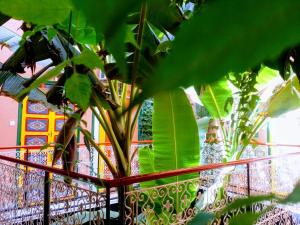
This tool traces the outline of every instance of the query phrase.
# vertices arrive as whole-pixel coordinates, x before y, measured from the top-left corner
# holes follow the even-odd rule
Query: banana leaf
[[[162,94],[154,98],[153,130],[154,156],[154,162],[155,170],[158,171],[172,170],[191,167],[199,165],[200,152],[198,130],[196,121],[191,106],[185,93],[181,88],[171,93]],[[195,175],[186,175],[188,176],[170,178],[158,181],[156,182],[169,183],[196,177]]]
[[[273,95],[270,99],[265,105],[265,112],[271,117],[277,117],[289,111],[297,109],[300,107],[300,86],[298,78],[295,75],[294,77],[290,79],[281,86]]]
[[[208,111],[210,115],[214,118],[218,118],[220,119],[225,117],[231,112],[232,108],[232,102],[229,101],[232,96],[232,92],[230,88],[227,80],[223,79],[221,80],[216,82],[210,85],[206,85],[204,88],[204,92],[202,93],[200,97],[201,101]]]
[[[268,85],[269,87],[270,82],[276,79],[282,80],[282,79],[278,71],[265,66],[263,66],[259,71],[257,76],[256,79],[257,85],[256,83],[255,88],[259,91],[266,88]]]
[[[142,149],[139,153],[140,170],[144,173],[149,173],[191,167],[199,165],[200,157],[200,150],[197,123],[193,113],[191,105],[185,93],[182,88],[170,93],[164,93],[154,97],[153,132],[153,137],[154,149]],[[168,220],[168,216],[176,212],[178,214],[188,208],[196,196],[197,185],[188,185],[185,188],[186,183],[177,183],[178,191],[172,191],[173,185],[167,186],[169,184],[199,177],[198,173],[186,175],[162,179],[151,182],[146,182],[141,184],[142,188],[164,185],[144,193],[146,202],[153,208],[156,214],[163,221]],[[154,202],[151,196],[155,195],[155,191],[167,191],[169,194],[165,196],[156,198]],[[165,205],[171,202],[172,208],[167,211]],[[148,220],[152,220],[154,215],[147,215]],[[187,201],[184,203],[180,200],[186,197]]]

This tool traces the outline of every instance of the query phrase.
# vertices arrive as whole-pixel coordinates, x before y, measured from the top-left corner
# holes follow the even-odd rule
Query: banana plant
[[[228,76],[228,80],[221,80],[214,84],[206,86],[200,97],[202,102],[210,114],[212,118],[220,120],[227,120],[229,123],[220,123],[220,127],[223,135],[222,139],[226,150],[226,155],[223,161],[237,160],[241,157],[245,149],[250,143],[255,135],[267,120],[269,118],[277,117],[286,112],[300,107],[299,90],[299,81],[295,75],[286,81],[281,80],[279,73],[266,67],[260,70],[258,74],[248,72],[241,74]],[[276,88],[269,83],[275,80],[278,82]],[[262,95],[268,94],[268,99],[262,99]]]
[[[126,1],[120,0],[85,0],[46,0],[42,1],[22,0],[0,0],[0,22],[4,23],[9,17],[24,21],[21,28],[24,33],[18,49],[14,53],[2,66],[0,75],[1,92],[19,101],[27,95],[33,100],[43,102],[48,106],[54,106],[59,109],[71,103],[84,111],[91,109],[112,143],[116,164],[112,162],[98,146],[81,121],[81,115],[74,112],[68,114],[69,119],[78,118],[77,124],[87,140],[104,160],[114,177],[122,177],[131,175],[131,155],[130,146],[142,101],[151,96],[170,91],[182,86],[186,87],[192,84],[201,85],[214,82],[229,72],[241,73],[248,69],[256,66],[264,60],[278,56],[282,51],[293,47],[299,43],[298,28],[300,24],[299,2],[292,0],[255,0],[251,1],[232,0],[230,5],[226,0],[215,1],[172,0],[145,0],[141,1],[131,0]],[[40,85],[49,81],[54,81],[54,85],[46,95],[39,89]],[[35,71],[37,62],[51,58],[51,62],[39,71]],[[95,73],[96,68],[105,72],[107,81],[103,82]],[[61,138],[59,144],[66,148],[73,138]],[[27,81],[23,75],[26,67],[31,68],[32,75]],[[188,11],[184,6],[189,3],[195,7]]]
[[[227,121],[227,123],[219,123],[223,134],[222,141],[225,147],[226,153],[223,159],[224,162],[232,160],[236,160],[240,159],[246,148],[250,143],[255,143],[254,136],[262,127],[268,118],[273,118],[289,111],[300,107],[300,95],[299,80],[295,75],[284,82],[278,72],[265,67],[263,67],[258,74],[251,72],[246,72],[242,74],[232,75],[228,76],[227,82],[221,81],[215,84],[210,85],[210,88],[205,90],[200,98],[204,106],[207,106],[207,110],[214,119]],[[229,175],[233,168],[229,168],[226,170],[222,170],[212,186],[203,195],[202,200],[198,201],[197,205],[200,209],[218,199],[215,198],[222,198],[223,194],[223,187],[229,179]],[[224,114],[227,117],[220,117],[220,108],[225,110],[232,104],[231,110]],[[234,91],[231,97],[228,93],[227,98],[215,97],[227,93],[230,87]],[[267,96],[267,99],[263,99],[263,96]]]
[[[197,124],[191,105],[183,89],[179,89],[169,93],[161,94],[154,97],[153,126],[153,148],[144,148],[139,151],[140,172],[144,174],[191,167],[199,165],[200,159],[200,155],[199,138]],[[140,185],[150,191],[145,191],[145,201],[140,203],[153,206],[154,210],[150,215],[146,215],[148,224],[152,224],[156,221],[164,222],[164,224],[171,223],[172,217],[171,215],[175,213],[179,215],[185,211],[196,198],[197,185],[182,182],[194,178],[198,179],[198,174],[190,174],[188,175],[178,176],[142,183]],[[156,195],[152,192],[159,191],[158,187],[166,191],[164,196],[156,198],[151,198]],[[184,198],[188,199],[184,204],[182,200]],[[167,204],[172,205],[168,210]],[[178,186],[175,191],[174,185]],[[151,187],[155,187],[152,191]]]

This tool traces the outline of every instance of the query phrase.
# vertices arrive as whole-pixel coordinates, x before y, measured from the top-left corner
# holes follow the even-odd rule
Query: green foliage
[[[96,36],[96,32],[94,27],[90,26],[87,24],[87,20],[85,16],[82,12],[73,10],[72,12],[71,23],[71,35],[73,39],[82,44],[93,44],[93,45],[97,44]],[[67,19],[58,25],[58,27],[67,31],[68,31],[69,28],[70,18],[67,18]]]
[[[161,171],[173,170],[182,168],[186,168],[199,165],[200,157],[199,152],[200,152],[198,131],[196,121],[189,101],[185,93],[182,89],[179,89],[170,93],[158,95],[154,97],[153,130],[153,149],[146,148],[139,150],[139,155],[140,169],[142,173],[151,173]],[[187,189],[182,187],[182,192],[171,194],[170,192],[170,198],[163,198],[159,199],[154,203],[156,207],[155,213],[163,220],[166,212],[163,206],[167,201],[173,202],[175,212],[179,213],[186,209],[190,204],[192,200],[196,197],[196,187],[191,186]],[[170,184],[176,182],[198,177],[198,174],[190,174],[176,177],[166,178],[154,181],[141,183],[141,187],[153,187],[153,186]],[[180,199],[185,195],[189,196],[188,202],[184,207]],[[166,186],[166,189],[173,187],[171,186]],[[160,214],[164,209],[164,213]]]
[[[153,100],[147,100],[143,103],[139,117],[139,121],[138,125],[139,129],[139,140],[152,140],[152,122],[153,104]]]
[[[81,129],[85,136],[85,141],[94,147],[115,176],[122,177],[130,175],[130,146],[141,102],[135,100],[137,111],[127,108],[129,102],[132,106],[134,99],[144,99],[148,96],[155,96],[155,114],[160,115],[153,118],[154,136],[154,150],[144,149],[140,152],[141,164],[146,163],[141,169],[144,173],[195,166],[199,163],[199,141],[196,123],[186,97],[178,87],[194,84],[206,85],[210,83],[210,100],[202,99],[219,118],[226,115],[226,95],[229,100],[227,106],[231,106],[230,91],[226,85],[214,86],[213,82],[217,81],[230,71],[240,76],[231,77],[231,81],[239,90],[239,101],[231,131],[228,135],[226,144],[232,143],[231,156],[241,142],[246,145],[264,121],[261,116],[256,120],[252,120],[257,114],[257,86],[253,74],[244,71],[256,67],[266,59],[272,59],[288,48],[293,47],[300,41],[298,28],[300,24],[300,16],[298,12],[300,2],[295,0],[277,0],[251,1],[233,0],[205,1],[197,0],[185,1],[153,0],[145,1],[99,0],[14,0],[8,1],[0,0],[0,11],[16,19],[21,19],[32,24],[31,28],[23,28],[25,32],[20,47],[2,68],[14,73],[24,73],[25,66],[35,67],[35,62],[50,58],[56,67],[49,71],[47,67],[43,68],[42,72],[34,74],[28,85],[18,96],[19,100],[36,88],[60,74],[64,70],[68,69],[72,72],[62,74],[56,82],[54,87],[59,87],[54,95],[59,107],[65,98],[85,110],[90,107],[112,143],[116,161],[116,165],[109,160],[85,129]],[[289,104],[287,95],[278,93],[269,105],[270,115],[279,115],[276,99]],[[66,146],[73,134],[73,128],[79,124],[77,120],[64,129],[70,138],[59,140]],[[156,181],[148,186],[173,182],[194,177],[194,175]],[[109,79],[107,83],[101,81],[92,71],[99,67]],[[290,86],[285,86],[288,94],[290,89],[295,93],[293,102],[297,102],[298,87],[293,79]],[[179,7],[188,2],[196,3],[194,12],[185,12]],[[43,37],[43,42],[38,41],[32,42],[28,41],[32,36]],[[0,15],[2,23],[8,19]],[[7,79],[3,74],[1,84]],[[73,59],[65,61],[67,55]],[[41,42],[44,48],[37,48]],[[175,208],[179,213],[183,208]],[[195,190],[187,190],[193,194]],[[71,29],[69,38],[69,24]]]
[[[17,98],[21,98],[32,90],[32,89],[37,88],[42,84],[45,83],[61,73],[61,72],[64,68],[69,62],[69,60],[67,60],[61,63],[51,70],[50,70],[30,84],[30,86],[22,90],[17,96]]]
[[[180,10],[177,5],[172,2],[168,0],[149,0],[148,19],[148,21],[160,30],[165,30],[173,34],[175,33],[175,32],[178,28],[178,26],[184,19]]]
[[[204,86],[203,91],[203,92],[200,97],[201,101],[206,107],[206,108],[211,116],[217,118],[223,118],[225,117],[231,112],[232,108],[232,102],[228,104],[227,103],[229,98],[232,97],[232,92],[226,79],[222,79],[222,80],[216,82],[210,85],[208,85]]]
[[[199,213],[193,218],[189,224],[190,225],[208,225],[213,219],[214,217],[215,216],[209,213],[199,212],[201,213]]]
[[[199,165],[200,158],[199,153],[200,149],[199,144],[198,130],[195,118],[190,104],[186,95],[182,89],[177,90],[167,94],[162,94],[154,97],[153,129],[154,159],[154,163],[156,171],[172,170],[191,167]],[[195,177],[198,175],[187,175],[187,176],[168,178],[156,182],[170,183]]]
[[[286,204],[296,203],[300,202],[300,184],[298,181],[298,183],[293,190],[292,193],[289,194],[285,199],[281,201],[281,203]]]
[[[82,74],[74,73],[66,82],[65,87],[66,97],[72,101],[74,103],[78,104],[78,106],[84,110],[88,108],[90,100],[91,92],[91,82],[88,76],[84,74]]]
[[[117,62],[120,70],[123,72],[126,70],[125,59],[125,48],[124,44],[126,33],[125,20],[129,12],[132,12],[139,5],[139,1],[129,0],[130,1],[117,0],[113,1],[109,0],[96,1],[92,0],[72,0],[76,9],[83,14],[86,19],[87,26],[93,27],[96,32],[96,40],[99,41],[104,37],[106,41],[107,46],[113,55]]]
[[[53,41],[52,40],[57,34],[56,28],[55,30],[54,28],[50,26],[49,28],[48,26],[47,33],[47,37],[49,41]]]
[[[154,150],[150,148],[146,147],[139,149],[138,154],[139,161],[140,165],[139,170],[140,174],[146,174],[155,172],[154,157]],[[141,185],[145,187],[151,187],[156,186],[156,182],[154,181],[150,181],[146,182],[143,182]]]
[[[192,17],[190,21],[182,25],[181,29],[177,32],[172,51],[169,56],[162,61],[151,80],[144,84],[144,97],[148,96],[163,90],[170,89],[180,86],[188,86],[192,84],[202,84],[212,82],[220,78],[229,72],[239,73],[257,65],[267,58],[277,57],[282,50],[299,42],[298,28],[300,24],[300,15],[296,12],[300,6],[300,2],[293,0],[261,0],[250,1],[232,0],[229,5],[227,0],[214,1],[206,6],[198,13]]]
[[[7,15],[17,19],[22,20],[36,24],[41,25],[49,25],[61,22],[66,19],[69,15],[72,8],[71,0],[13,0],[9,1],[5,0],[0,0],[0,8],[1,12]]]
[[[269,201],[275,198],[275,196],[273,195],[264,195],[260,196],[254,196],[247,198],[240,198],[236,199],[231,203],[224,208],[219,214],[223,214],[227,212],[229,212],[233,210],[241,208],[245,206],[249,206],[255,203],[261,202],[264,201]]]
[[[278,78],[280,76],[277,70],[275,70],[265,66],[262,66],[260,70],[258,72],[258,76],[257,74],[256,80],[257,84],[255,86],[256,89],[259,90],[259,91],[264,89],[269,85],[270,81],[271,81]]]
[[[248,145],[253,131],[254,123],[251,119],[251,115],[256,111],[257,104],[259,100],[257,88],[256,90],[255,86],[257,83],[256,78],[258,74],[250,72],[244,72],[246,73],[236,74],[229,77],[230,82],[238,89],[238,102],[237,107],[234,113],[232,113],[232,120],[230,124],[234,126],[234,130],[231,132],[238,132],[232,137],[238,137],[233,141],[236,144],[235,149],[241,142],[244,145]]]
[[[103,70],[104,68],[103,64],[100,58],[92,51],[86,48],[86,49],[83,50],[80,55],[75,56],[72,60],[74,63],[78,65],[82,64],[86,66],[90,69],[92,70],[96,68],[99,68]]]
[[[186,168],[199,165],[200,158],[199,153],[200,150],[197,124],[190,104],[185,93],[181,88],[171,93],[155,96],[154,101],[153,126],[153,139],[154,149],[149,151],[153,151],[153,161],[149,160],[149,157],[143,156],[140,159],[140,169],[146,173]],[[158,184],[175,182],[195,177],[196,175],[188,175],[186,176],[170,178],[156,181]],[[154,168],[154,171],[148,170],[145,168]],[[141,154],[149,154],[146,150]],[[153,163],[153,166],[149,166],[149,163]]]
[[[295,76],[291,78],[286,82],[279,88],[277,90],[270,99],[267,103],[266,110],[266,111],[270,117],[277,117],[286,112],[296,109],[300,107],[300,87],[298,78]]]
[[[258,213],[248,212],[243,212],[239,210],[244,207],[250,207],[251,205],[265,201],[269,201],[274,199],[274,195],[268,195],[264,196],[253,196],[246,198],[240,198],[236,199],[231,203],[228,205],[223,209],[219,211],[214,215],[203,212],[198,213],[195,217],[189,224],[190,225],[194,225],[199,224],[196,222],[203,222],[200,224],[206,225],[211,224],[211,222],[215,218],[220,218],[224,215],[233,212],[239,211],[239,213],[230,217],[229,222],[230,225],[240,225],[241,223],[249,225],[252,225],[261,215],[267,211],[268,210],[262,210],[264,211]],[[269,209],[270,207],[266,208]]]
[[[249,207],[257,203],[268,202],[267,207],[259,212],[251,212],[240,213],[231,217],[229,221],[229,225],[240,225],[241,223],[247,225],[251,225],[255,223],[259,218],[261,216],[266,213],[271,209],[278,203],[283,204],[292,204],[300,202],[300,184],[299,182],[294,188],[292,192],[286,198],[282,199],[279,198],[274,195],[251,196],[247,198],[239,198],[235,200],[220,211],[216,213],[215,217],[220,217],[225,214],[228,213],[239,210],[244,207]],[[198,221],[205,221],[206,215],[205,213],[201,212],[196,215],[195,219],[190,222],[189,225],[196,225]]]

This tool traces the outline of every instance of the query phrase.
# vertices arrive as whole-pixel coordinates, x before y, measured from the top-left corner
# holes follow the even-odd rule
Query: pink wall
[[[18,118],[18,103],[14,100],[8,97],[0,96],[0,102],[1,106],[0,111],[0,146],[15,146],[17,142],[17,138]]]

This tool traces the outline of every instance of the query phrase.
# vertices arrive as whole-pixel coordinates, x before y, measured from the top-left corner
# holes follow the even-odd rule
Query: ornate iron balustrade
[[[152,174],[152,176],[138,176],[131,178],[120,179],[120,183],[127,184],[137,184],[141,188],[125,192],[125,199],[124,218],[125,224],[187,224],[198,211],[215,212],[220,210],[236,198],[258,195],[274,194],[280,197],[284,197],[292,191],[295,185],[300,179],[300,170],[297,168],[300,160],[300,152],[296,152],[285,155],[236,161],[225,164],[216,164],[200,166],[201,167],[180,170],[175,173],[173,171],[162,173]],[[256,222],[261,225],[266,224],[300,224],[295,221],[300,218],[300,209],[298,205],[288,205],[290,206],[277,205]],[[145,183],[154,180],[172,177],[191,173],[197,173],[197,178],[176,182],[158,186],[146,187]],[[228,224],[229,219],[235,215],[249,211],[249,208],[243,208],[228,213],[219,218],[215,219],[211,224]],[[260,211],[270,203],[266,202],[265,204],[256,204],[252,206],[250,210],[255,212]]]
[[[282,197],[291,192],[296,182],[300,177],[300,171],[295,169],[300,158],[300,151],[283,155],[239,160],[227,163],[219,163],[190,168],[116,179],[98,179],[97,177],[70,172],[63,171],[59,169],[0,155],[0,171],[5,171],[0,179],[0,224],[109,224],[118,217],[118,224],[187,224],[198,211],[214,212],[221,209],[235,198],[272,193]],[[296,224],[300,207],[296,205],[283,206],[278,205],[259,219],[257,224]],[[215,220],[212,224],[227,224],[229,219],[234,215],[248,211],[260,211],[270,203],[252,205],[251,209],[243,208],[227,214]],[[145,182],[184,175],[187,174],[196,174],[195,178],[162,185],[145,187]],[[71,185],[63,182],[65,176],[78,180]],[[117,204],[117,194],[111,191],[119,188],[119,199],[126,204]],[[113,208],[118,211],[113,213]]]
[[[80,182],[91,182],[97,185],[102,185],[99,179],[75,173],[68,173],[56,168],[53,168],[4,156],[0,156],[0,171],[2,171],[0,178],[0,224],[82,224],[103,225],[106,213],[105,208],[107,204],[106,193],[104,192],[94,191],[78,187],[77,185],[68,184],[63,181],[65,175],[74,179],[80,179]],[[34,170],[25,170],[24,166],[36,168]],[[56,173],[56,176],[51,178],[50,174]]]
[[[0,224],[60,224],[64,225],[69,224],[105,224],[109,224],[110,217],[116,217],[117,213],[111,213],[109,208],[112,202],[116,202],[112,198],[117,197],[114,193],[114,188],[105,188],[105,186],[109,187],[109,183],[104,180],[98,179],[99,175],[93,170],[96,169],[83,163],[78,163],[77,170],[84,174],[62,171],[58,166],[54,167],[47,167],[47,160],[41,160],[43,157],[53,153],[53,145],[46,149],[40,150],[42,146],[14,146],[10,147],[0,147],[0,171],[4,171],[3,175],[0,179]],[[132,153],[136,153],[138,148],[152,142],[147,141],[132,144]],[[111,150],[110,143],[101,143],[100,145],[109,155]],[[138,170],[138,163],[135,155],[133,163],[133,169],[137,174]],[[72,185],[64,182],[64,177],[69,177],[73,178]],[[78,145],[80,152],[88,150],[82,144]],[[104,171],[101,176],[112,178],[110,173]],[[16,159],[22,154],[25,160]],[[91,151],[95,150],[92,147]]]
[[[50,145],[46,148],[37,145],[35,146],[18,146],[4,147],[0,147],[0,155],[2,155],[25,160],[31,162],[44,165],[48,165],[52,162],[47,158],[52,158],[53,150],[54,145]],[[109,170],[107,166],[102,161],[102,169],[97,168],[99,159],[96,157],[97,153],[95,149],[91,146],[88,150],[84,144],[78,144],[78,150],[79,156],[76,162],[76,168],[78,173],[85,174],[106,179],[113,179],[113,177]],[[133,159],[131,165],[131,175],[135,175],[139,174],[139,166],[137,153],[138,149],[142,147],[149,146],[153,142],[150,140],[146,140],[144,141],[132,142],[131,149],[131,154],[133,154]],[[108,142],[98,143],[99,146],[114,163],[115,159],[111,144]],[[61,166],[61,159],[55,164],[59,169]]]

